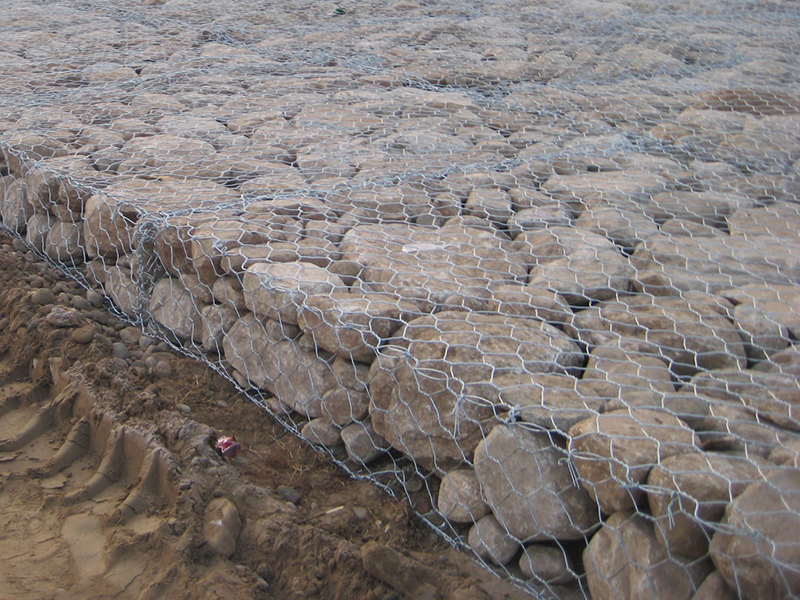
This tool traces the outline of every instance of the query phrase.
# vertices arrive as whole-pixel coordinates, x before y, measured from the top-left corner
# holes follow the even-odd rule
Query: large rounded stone
[[[502,425],[494,428],[484,441],[479,444],[475,452],[475,472],[483,490],[487,503],[498,520],[513,536],[522,541],[542,541],[556,539],[582,539],[597,525],[599,518],[597,506],[588,493],[575,482],[566,460],[566,450],[557,446],[550,434],[530,431],[523,425],[513,426]]]
[[[612,514],[593,538],[584,551],[583,558],[589,589],[593,600],[690,600],[697,588],[711,570],[709,561],[695,561],[671,554],[658,542],[652,526],[645,516],[631,511],[623,511]]]
[[[707,553],[711,529],[722,517],[728,503],[750,484],[763,479],[767,463],[757,457],[749,458],[743,455],[712,453],[691,453],[672,456],[665,459],[651,471],[647,481],[648,501],[655,520],[656,534],[671,553],[677,553],[692,558],[700,558]]]
[[[690,376],[701,370],[735,367],[743,368],[747,365],[744,345],[736,327],[722,312],[719,302],[708,296],[688,293],[683,298],[667,297],[635,296],[607,302],[576,314],[571,327],[575,334],[593,346],[615,346],[638,345],[667,360],[673,373],[680,377]]]
[[[292,324],[298,324],[298,308],[310,297],[329,295],[336,291],[346,291],[343,281],[336,275],[323,268],[308,263],[290,262],[288,263],[258,263],[247,268],[242,280],[244,297],[247,308],[260,318],[276,319]]]
[[[458,469],[446,473],[442,478],[437,501],[437,508],[442,515],[450,521],[460,523],[474,523],[490,512],[489,506],[485,503],[477,477],[472,469]]]
[[[373,400],[371,417],[377,431],[395,447],[427,467],[444,472],[469,458],[486,429],[494,426],[496,412],[508,410],[500,406],[499,389],[493,382],[494,378],[518,372],[543,373],[571,370],[583,363],[583,356],[574,342],[554,327],[536,320],[454,311],[414,319],[394,337],[407,348],[407,358],[398,364],[392,378],[385,378],[380,392],[370,384]]]
[[[631,508],[645,496],[643,486],[651,469],[667,457],[682,453],[699,452],[698,440],[691,429],[679,419],[667,413],[645,409],[621,409],[607,412],[577,423],[569,431],[569,448],[573,462],[580,476],[582,484],[599,503],[604,512],[611,513]]]
[[[765,481],[753,484],[732,502],[725,511],[724,526],[718,529],[711,541],[711,557],[725,580],[733,589],[739,590],[745,600],[783,600],[800,596],[800,542],[797,535],[800,530],[800,470],[793,468],[781,468],[770,474]]]
[[[405,311],[417,312],[416,306],[388,295],[378,294],[367,294],[359,295],[342,292],[337,292],[330,295],[315,295],[306,299],[298,309],[298,323],[302,330],[311,335],[318,346],[337,355],[357,361],[369,363],[373,360],[377,347],[403,324],[401,317]]]
[[[205,305],[197,301],[179,280],[167,277],[162,279],[154,286],[149,305],[150,312],[158,323],[180,338],[202,343],[203,337],[202,323],[203,319],[201,312]]]

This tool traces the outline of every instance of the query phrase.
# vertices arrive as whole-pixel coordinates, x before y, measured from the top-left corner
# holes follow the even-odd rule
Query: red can
[[[239,454],[241,447],[234,436],[222,436],[216,441],[215,448],[220,455],[226,458],[233,458]]]

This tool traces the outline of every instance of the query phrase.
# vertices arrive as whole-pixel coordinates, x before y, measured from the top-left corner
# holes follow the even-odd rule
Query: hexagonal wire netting
[[[800,594],[800,385],[800,97],[798,93],[800,6],[795,1],[492,1],[424,0],[267,3],[253,0],[98,0],[71,2],[5,0],[0,28],[0,205],[3,226],[88,286],[100,286],[124,317],[232,378],[251,398],[312,444],[326,448],[341,466],[405,498],[442,535],[541,598],[783,598]]]

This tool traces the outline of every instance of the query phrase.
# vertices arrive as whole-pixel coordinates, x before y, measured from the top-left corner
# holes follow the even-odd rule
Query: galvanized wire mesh
[[[800,99],[797,62],[800,12],[797,2],[546,2],[437,0],[339,3],[170,0],[6,1],[0,24],[0,212],[4,226],[87,284],[101,286],[121,314],[234,379],[256,401],[313,444],[327,448],[344,467],[405,497],[435,529],[541,598],[782,598],[800,596],[800,348]]]

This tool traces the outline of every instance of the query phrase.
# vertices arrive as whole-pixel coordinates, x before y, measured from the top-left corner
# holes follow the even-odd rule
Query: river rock
[[[260,318],[278,319],[290,324],[298,324],[298,310],[309,297],[327,296],[335,292],[347,291],[340,277],[323,268],[306,263],[290,262],[283,264],[260,263],[247,268],[242,280],[243,290],[246,307]]]
[[[631,264],[638,270],[634,280],[634,289],[658,296],[674,296],[693,291],[715,294],[728,289],[759,283],[767,285],[792,285],[800,281],[800,249],[795,247],[800,243],[795,239],[781,241],[774,236],[736,237],[732,236],[688,238],[684,236],[668,237],[664,235],[657,235],[646,240],[637,247],[631,258]]]
[[[26,200],[23,186],[20,180],[9,175],[0,178],[0,215],[5,226],[17,233],[24,233],[27,223],[34,214],[34,207]]]
[[[554,325],[570,321],[573,314],[568,305],[556,292],[531,285],[526,286],[514,285],[501,285],[493,288],[490,306],[492,310],[504,315],[536,318]]]
[[[210,304],[201,308],[201,332],[203,348],[210,351],[221,349],[225,333],[229,330],[240,316],[240,313],[234,308],[228,305],[222,305]]]
[[[769,373],[751,370],[720,369],[697,374],[684,388],[703,395],[728,401],[751,408],[759,417],[777,424],[785,428],[800,432],[800,380],[791,374]]]
[[[742,455],[706,452],[674,455],[663,460],[651,471],[647,481],[649,505],[655,521],[655,532],[662,544],[672,553],[696,559],[706,556],[714,525],[721,519],[728,504],[752,483],[763,480],[768,470],[766,461],[756,457],[747,457]]]
[[[488,514],[475,523],[470,529],[468,536],[469,547],[481,558],[490,561],[499,566],[509,563],[520,550],[520,543],[511,536],[492,514]]]
[[[726,507],[723,526],[714,535],[711,542],[711,557],[727,584],[748,600],[775,600],[800,596],[800,578],[797,567],[800,562],[800,547],[796,534],[800,527],[800,470],[793,468],[781,468],[770,473],[765,481],[752,484]]]
[[[735,305],[732,319],[743,335],[748,356],[754,360],[760,360],[787,347],[792,339],[800,339],[800,285],[764,285],[756,284],[743,286],[737,289],[723,290],[719,294]]]
[[[450,471],[442,477],[437,500],[437,509],[447,520],[458,523],[474,523],[491,511],[483,498],[480,485],[474,470],[465,468]]]
[[[706,578],[693,596],[691,600],[739,600],[740,596],[732,589],[725,582],[721,575],[718,571],[712,571]]]
[[[315,353],[303,350],[298,343],[286,338],[281,322],[272,320],[265,323],[257,319],[252,313],[248,313],[234,324],[223,339],[223,347],[225,356],[232,366],[256,387],[270,391],[286,406],[306,416],[314,418],[323,416],[322,405],[322,396],[337,386],[336,377],[330,365]]]
[[[596,233],[572,228],[554,227],[545,231],[523,233],[515,239],[515,243],[522,244],[529,254],[532,265],[528,281],[531,286],[553,290],[565,298],[571,305],[582,306],[592,301],[609,299],[629,290],[631,277],[635,274],[627,259],[611,241]]]
[[[342,440],[340,435],[341,429],[326,417],[320,417],[311,420],[302,427],[300,433],[303,438],[312,444],[324,446],[329,448],[341,443]]]
[[[644,498],[644,484],[652,468],[668,457],[678,454],[699,452],[699,441],[692,430],[678,418],[667,413],[645,409],[621,409],[603,413],[575,424],[569,431],[569,453],[580,477],[581,484],[600,505],[604,513],[611,513],[632,508]]]
[[[600,521],[597,507],[587,492],[576,483],[565,460],[566,453],[549,434],[530,431],[523,425],[511,426],[496,426],[476,448],[474,458],[475,472],[489,506],[497,519],[511,535],[521,541],[535,541],[581,539]]]
[[[349,460],[358,465],[365,466],[387,452],[388,445],[385,439],[381,435],[377,434],[369,421],[352,423],[341,430],[341,437],[345,447]]]
[[[83,262],[84,256],[84,243],[81,226],[74,223],[61,221],[59,220],[53,224],[45,239],[44,250],[54,260],[63,264],[74,265]]]
[[[631,252],[639,242],[659,232],[658,225],[642,210],[634,207],[602,206],[589,207],[581,212],[575,223],[576,228],[588,231],[602,235],[626,251]]]
[[[549,546],[541,544],[532,544],[524,548],[519,563],[520,570],[526,579],[534,579],[552,585],[569,583],[575,579],[576,574],[567,555],[563,549],[557,546]]]
[[[487,288],[491,282],[512,283],[525,276],[525,268],[513,261],[506,242],[491,233],[468,227],[453,226],[435,230],[423,227],[404,225],[358,225],[346,233],[340,246],[343,261],[351,261],[363,266],[359,278],[372,291],[394,294],[417,303],[424,313],[443,305],[450,296],[469,298],[488,298]]]
[[[675,387],[668,365],[663,359],[624,351],[618,348],[600,346],[593,349],[577,389],[578,393],[586,397],[594,397],[608,400],[617,398],[624,404],[631,406],[656,406],[661,395],[675,393]]]
[[[203,342],[202,327],[203,317],[201,312],[205,305],[198,302],[179,280],[167,277],[162,279],[154,286],[149,304],[149,310],[155,320],[171,332],[180,338],[197,342]]]
[[[603,303],[575,315],[572,325],[576,335],[592,346],[628,346],[661,356],[669,362],[671,372],[680,377],[690,376],[700,370],[724,368],[743,368],[746,364],[744,345],[737,329],[730,320],[720,313],[721,307],[708,296],[687,294],[683,298],[669,297],[633,296]]]
[[[584,550],[583,558],[589,590],[594,600],[690,600],[698,587],[711,570],[710,561],[694,561],[671,554],[658,542],[652,526],[645,516],[631,511],[621,511],[611,515]]]
[[[578,381],[574,376],[557,373],[532,373],[512,374],[497,376],[494,381],[503,404],[512,407],[513,412],[523,421],[543,430],[559,432],[565,434],[571,426],[578,422],[597,414],[605,409],[606,402],[603,398],[585,396],[578,391]]]
[[[297,321],[302,330],[313,337],[316,344],[328,351],[343,357],[362,362],[372,362],[376,349],[384,339],[388,338],[403,324],[402,315],[409,321],[407,314],[418,312],[416,305],[388,295],[378,294],[352,294],[344,292],[336,292],[329,295],[315,295],[305,298],[302,304],[297,310]]]
[[[447,311],[413,320],[394,336],[407,347],[407,357],[387,382],[387,387],[375,394],[370,383],[373,401],[371,416],[375,429],[395,447],[424,465],[447,471],[470,455],[481,438],[483,429],[492,425],[499,400],[497,387],[490,384],[493,377],[520,371],[533,373],[566,372],[581,364],[584,358],[573,341],[553,327],[536,320],[456,311]]]

